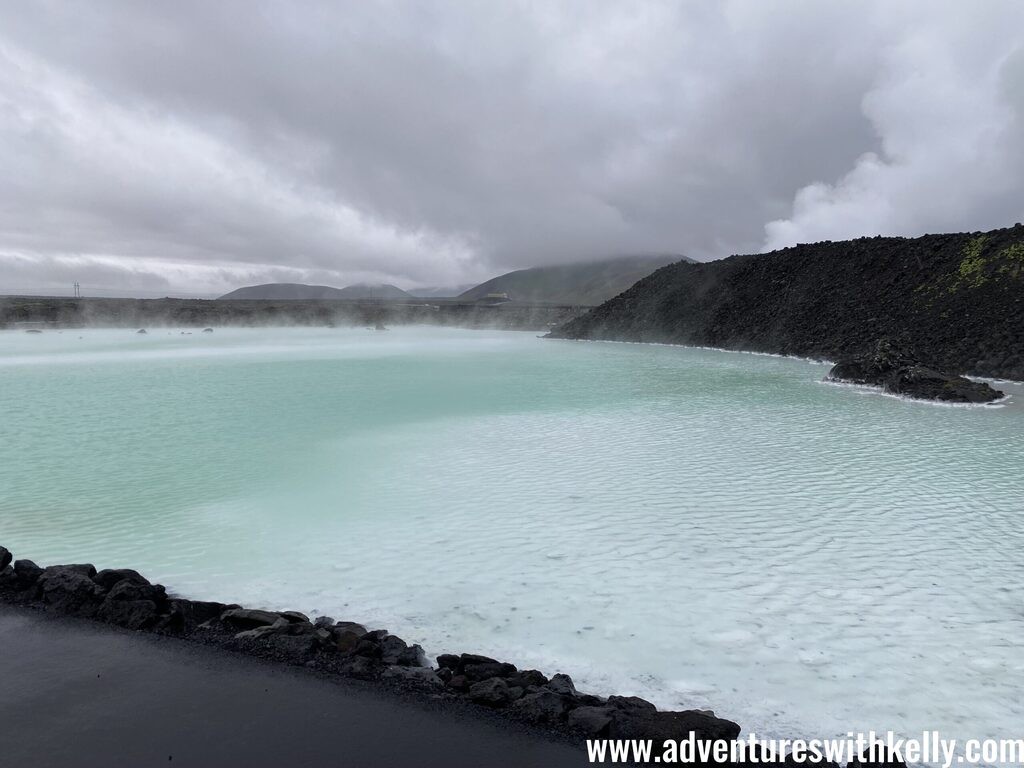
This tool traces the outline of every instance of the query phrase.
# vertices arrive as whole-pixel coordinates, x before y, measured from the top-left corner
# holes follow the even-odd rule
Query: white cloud
[[[1021,219],[1024,56],[1017,47],[1024,6],[1009,0],[971,6],[953,2],[820,3],[814,0],[620,3],[577,0],[472,4],[443,0],[365,4],[247,2],[101,3],[0,5],[0,254],[0,292],[64,284],[72,266],[81,282],[121,290],[215,293],[240,283],[283,279],[340,285],[363,279],[413,285],[466,282],[524,266],[627,252],[678,252],[705,259],[803,241],[873,234],[994,227]]]
[[[1019,92],[1016,105],[1011,97],[1024,81],[1024,47],[1018,34],[1024,21],[1024,7],[1018,5],[1003,17],[991,17],[988,24],[956,14],[928,25],[915,17],[908,25],[906,36],[888,50],[874,85],[863,97],[863,111],[880,137],[882,151],[865,153],[836,183],[811,183],[796,192],[791,216],[766,224],[765,251],[797,243],[880,234],[903,235],[992,228],[1010,225],[1024,216],[1024,160]]]
[[[0,184],[5,204],[0,211],[5,246],[20,248],[22,266],[33,262],[43,273],[50,269],[121,276],[122,287],[133,288],[141,281],[161,285],[187,285],[198,291],[230,289],[237,280],[286,275],[295,281],[318,275],[335,280],[361,275],[366,278],[408,280],[407,275],[458,277],[471,254],[461,237],[424,230],[405,230],[355,209],[331,191],[308,180],[286,175],[252,154],[241,152],[216,135],[197,129],[172,115],[145,108],[130,109],[103,99],[102,94],[18,50],[5,46],[0,48],[0,135],[8,139],[0,149],[3,166],[16,171]],[[23,222],[34,219],[36,226],[26,227]]]

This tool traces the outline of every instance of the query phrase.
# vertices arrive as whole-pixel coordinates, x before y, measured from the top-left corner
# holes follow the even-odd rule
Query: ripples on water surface
[[[1012,736],[1024,719],[1024,599],[1022,563],[1024,477],[1024,395],[1017,384],[1004,408],[950,408],[903,401],[820,383],[825,366],[787,359],[668,347],[536,340],[532,334],[404,328],[379,333],[358,329],[218,330],[214,335],[93,330],[0,335],[0,541],[20,555],[46,562],[82,561],[137,567],[185,594],[318,612],[386,627],[435,651],[473,650],[552,670],[564,669],[592,689],[643,694],[663,705],[709,707],[749,728],[786,735],[825,735],[854,728],[940,729],[944,736]]]

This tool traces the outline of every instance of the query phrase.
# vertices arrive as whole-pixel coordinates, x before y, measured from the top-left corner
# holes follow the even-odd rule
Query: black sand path
[[[223,766],[233,768],[328,766],[459,766],[510,767],[587,765],[585,751],[516,729],[514,725],[469,708],[439,703],[408,701],[352,683],[322,680],[306,670],[281,667],[170,638],[121,631],[83,621],[59,619],[0,605],[0,766],[144,767],[149,766]]]

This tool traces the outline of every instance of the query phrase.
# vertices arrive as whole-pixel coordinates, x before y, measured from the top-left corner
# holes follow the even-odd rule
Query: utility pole
[[[74,289],[74,298],[81,298],[80,286],[79,282],[75,281],[73,285]]]

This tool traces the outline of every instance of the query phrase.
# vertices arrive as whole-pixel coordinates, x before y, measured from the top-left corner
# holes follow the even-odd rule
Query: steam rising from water
[[[750,729],[794,735],[828,734],[853,728],[940,729],[944,736],[1006,736],[1024,717],[1020,554],[1024,411],[1019,384],[1001,386],[1013,396],[1003,408],[938,408],[818,384],[827,368],[804,361],[667,347],[540,341],[531,334],[403,328],[381,333],[357,329],[224,330],[188,336],[111,331],[0,333],[0,541],[20,555],[46,562],[93,560],[99,565],[137,567],[185,594],[325,613],[391,629],[431,651],[478,651],[574,676],[583,688],[645,695],[664,705],[710,707]]]

